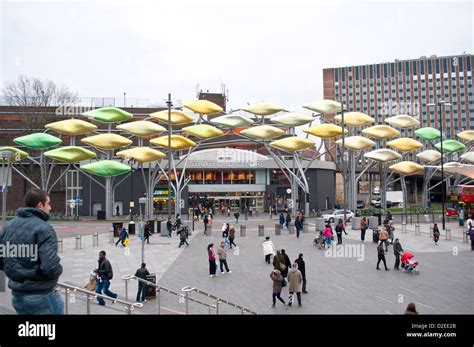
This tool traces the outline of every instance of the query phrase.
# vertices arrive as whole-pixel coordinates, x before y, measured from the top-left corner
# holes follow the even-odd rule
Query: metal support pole
[[[65,291],[65,303],[64,301],[65,308],[65,312],[66,316],[68,314],[69,302],[69,288],[66,288]]]
[[[168,105],[168,218],[171,218],[171,159],[172,154],[171,147],[171,134],[172,130],[171,125],[171,110],[172,104],[171,97],[171,93],[169,93],[168,96],[167,107]]]
[[[95,232],[93,235],[93,245],[94,247],[99,245],[99,241],[98,239],[99,237],[98,232]]]
[[[128,301],[128,287],[129,279],[127,279],[129,278],[125,279],[125,300]]]

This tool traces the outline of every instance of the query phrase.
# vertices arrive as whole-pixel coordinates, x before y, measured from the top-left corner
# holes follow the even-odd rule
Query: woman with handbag
[[[285,301],[281,298],[282,284],[283,278],[279,270],[274,269],[271,273],[270,277],[272,280],[273,286],[272,299],[273,303],[270,307],[274,308],[276,304],[276,298],[286,306],[286,305]]]

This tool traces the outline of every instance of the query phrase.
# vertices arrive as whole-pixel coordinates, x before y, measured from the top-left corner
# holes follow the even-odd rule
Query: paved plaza
[[[236,241],[238,252],[233,249],[228,251],[228,263],[232,273],[209,278],[206,247],[210,243],[219,244],[221,240],[221,225],[226,221],[232,224],[236,221],[225,216],[217,216],[214,221],[212,236],[203,235],[203,222],[198,223],[189,240],[190,246],[178,248],[179,240],[175,234],[170,238],[154,234],[145,246],[145,261],[150,272],[156,274],[159,286],[179,292],[186,286],[195,287],[261,314],[401,314],[409,302],[416,303],[418,311],[423,314],[472,314],[474,307],[472,292],[474,285],[474,252],[470,252],[470,243],[463,243],[462,229],[451,223],[452,239],[446,241],[443,233],[437,246],[429,237],[429,224],[421,224],[421,235],[415,235],[415,225],[407,225],[407,233],[402,233],[400,225],[396,225],[395,236],[399,238],[404,250],[413,252],[420,264],[420,275],[414,275],[394,270],[393,246],[386,255],[389,271],[377,271],[375,267],[377,259],[376,245],[372,241],[372,231],[367,232],[365,243],[360,242],[360,231],[348,229],[349,236],[343,236],[343,244],[351,247],[339,249],[339,254],[325,252],[314,246],[315,228],[314,219],[308,218],[310,232],[301,234],[299,239],[283,230],[281,236],[275,236],[274,226],[277,221],[276,216],[271,220],[266,213],[246,220],[241,217],[240,224],[246,225],[246,237],[240,237],[240,227],[236,225]],[[125,284],[120,278],[125,275],[133,275],[141,262],[141,242],[136,235],[132,235],[129,250],[125,249],[110,242],[110,222],[53,222],[59,236],[63,238],[63,251],[60,255],[64,271],[59,281],[82,287],[87,281],[91,270],[96,267],[98,252],[105,249],[114,269],[114,276],[110,289],[125,299]],[[287,308],[278,303],[276,308],[270,308],[272,285],[269,275],[273,267],[265,263],[262,248],[263,237],[258,236],[258,224],[265,226],[265,235],[270,236],[277,248],[285,249],[291,260],[296,259],[299,253],[303,253],[306,264],[308,294],[303,294],[303,306]],[[164,292],[161,296],[161,313],[177,314],[186,312],[184,299]],[[117,304],[100,307],[94,302],[91,306],[91,313],[112,314],[124,312],[124,308]],[[86,310],[85,299],[79,293],[69,304],[69,313],[85,314]],[[0,310],[4,313],[13,313],[11,305],[11,292],[8,288],[5,293],[0,293]],[[142,308],[134,310],[134,314],[152,314],[158,312],[156,300],[149,300]],[[188,308],[190,313],[209,313],[206,307],[191,303]],[[129,287],[129,301],[135,300],[137,284],[132,281]],[[240,313],[235,309],[222,304],[218,307],[220,313]],[[82,234],[82,250],[75,249],[75,234]],[[216,302],[194,292],[191,297],[212,304]],[[93,246],[93,232],[99,232],[99,246]],[[287,286],[281,296],[287,301]]]

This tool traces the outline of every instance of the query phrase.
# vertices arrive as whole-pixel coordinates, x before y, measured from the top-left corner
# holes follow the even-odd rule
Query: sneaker
[[[304,294],[307,294],[309,292],[307,291],[303,291]]]
[[[382,270],[380,268],[376,268],[378,270]]]
[[[299,302],[298,307],[302,307],[302,304],[300,303]]]
[[[217,273],[213,276],[218,277],[218,274]]]
[[[225,275],[227,273],[224,271],[223,270],[222,275]]]
[[[229,273],[229,274],[233,272],[231,270],[227,272]]]
[[[214,277],[215,276],[211,274],[210,276],[209,274],[210,278]]]
[[[388,267],[387,269],[386,267],[385,271],[389,271]]]
[[[269,306],[271,307],[269,308],[275,308],[275,305],[273,304]]]

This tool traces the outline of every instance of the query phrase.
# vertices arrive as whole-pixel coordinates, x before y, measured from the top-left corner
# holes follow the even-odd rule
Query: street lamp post
[[[2,190],[2,225],[4,226],[6,222],[6,209],[8,186],[8,181],[10,169],[10,165],[9,161],[12,156],[12,152],[8,151],[0,152],[1,166],[2,170],[1,174],[2,174],[0,185]]]
[[[168,94],[168,99],[166,103],[168,107],[168,219],[171,218],[171,154],[172,156],[171,149],[171,109],[173,105],[171,99],[171,93]]]
[[[443,123],[442,116],[441,105],[448,106],[452,105],[444,100],[440,100],[436,103],[430,103],[426,106],[438,106],[438,111],[440,131],[440,140],[441,162],[441,178],[442,200],[442,229],[445,230],[445,207],[446,191],[444,183],[444,159],[443,154],[444,156],[443,145]]]

